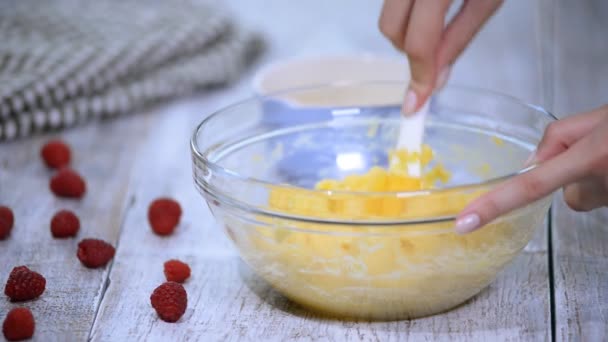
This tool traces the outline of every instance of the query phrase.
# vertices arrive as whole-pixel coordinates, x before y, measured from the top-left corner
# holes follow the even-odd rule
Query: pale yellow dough
[[[276,219],[259,218],[268,225],[253,228],[247,225],[234,225],[233,229],[243,230],[231,233],[248,239],[236,239],[248,262],[272,285],[290,298],[308,307],[334,315],[378,319],[411,318],[443,311],[461,303],[475,294],[492,281],[497,273],[530,239],[531,229],[513,230],[513,223],[497,223],[470,235],[462,236],[452,233],[452,221],[434,223],[393,226],[335,225]],[[323,219],[412,219],[454,215],[483,190],[472,192],[456,191],[432,192],[426,195],[400,198],[388,192],[423,190],[450,179],[449,172],[439,165],[430,170],[421,178],[410,177],[407,173],[407,163],[414,159],[427,165],[433,157],[431,149],[426,146],[419,155],[398,151],[391,152],[389,169],[374,167],[365,174],[349,176],[341,180],[322,180],[315,188],[324,191],[278,188],[271,191],[268,204],[271,209],[293,215]],[[337,191],[362,191],[377,193],[373,195],[331,193]]]

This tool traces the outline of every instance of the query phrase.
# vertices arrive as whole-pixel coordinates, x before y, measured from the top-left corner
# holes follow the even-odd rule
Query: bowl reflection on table
[[[194,180],[214,215],[234,243],[244,261],[281,293],[306,307],[340,317],[375,319],[415,318],[441,312],[465,302],[493,281],[497,275],[525,246],[542,223],[550,203],[548,197],[505,216],[476,232],[463,236],[453,233],[454,216],[470,201],[499,183],[522,172],[521,167],[539,140],[544,129],[554,118],[542,109],[493,92],[459,87],[446,88],[434,97],[426,128],[425,142],[435,151],[435,159],[428,168],[440,163],[453,174],[448,182],[430,190],[405,192],[351,192],[314,190],[315,183],[326,178],[341,179],[348,175],[365,173],[372,166],[387,166],[387,152],[395,145],[399,123],[399,105],[404,84],[397,82],[367,82],[323,86],[288,91],[241,102],[211,115],[198,126],[192,140]],[[268,102],[284,104],[269,111]],[[306,116],[312,110],[325,115]]]

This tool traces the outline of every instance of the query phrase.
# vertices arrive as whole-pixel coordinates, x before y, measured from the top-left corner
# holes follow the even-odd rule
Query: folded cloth
[[[236,78],[260,51],[261,41],[255,34],[240,30],[225,12],[207,3],[196,3],[185,1],[106,0],[102,1],[58,0],[48,1],[21,0],[0,2],[0,141],[31,135],[37,132],[60,129],[98,118],[110,117],[132,112],[140,107],[205,88],[224,84]]]

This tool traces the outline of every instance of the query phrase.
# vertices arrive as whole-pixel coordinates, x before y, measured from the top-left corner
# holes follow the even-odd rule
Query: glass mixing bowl
[[[335,84],[287,91],[240,102],[211,115],[198,126],[191,141],[195,184],[246,263],[278,291],[299,304],[332,316],[371,319],[392,319],[413,318],[442,312],[463,303],[491,283],[500,271],[524,248],[543,221],[551,200],[545,198],[499,219],[469,235],[458,235],[453,232],[454,217],[468,202],[499,183],[523,172],[522,165],[539,141],[546,126],[556,118],[543,109],[494,92],[460,87],[449,87],[433,96],[426,126],[425,141],[436,153],[428,168],[441,164],[452,173],[449,181],[432,189],[406,192],[356,192],[315,190],[315,183],[324,178],[340,179],[351,174],[363,174],[373,166],[388,166],[387,152],[396,145],[399,123],[399,107],[405,89],[401,82],[368,82]]]

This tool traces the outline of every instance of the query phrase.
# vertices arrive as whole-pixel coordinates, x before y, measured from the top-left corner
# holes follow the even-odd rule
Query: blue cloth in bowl
[[[267,142],[267,150],[270,155],[280,145],[283,152],[276,162],[273,172],[279,182],[307,188],[312,188],[321,178],[341,178],[349,174],[366,172],[373,165],[387,166],[387,155],[386,146],[391,143],[379,140],[388,138],[378,134],[372,137],[367,134],[368,127],[364,125],[346,130],[340,127],[340,121],[357,118],[381,120],[388,117],[399,117],[399,105],[359,107],[343,107],[299,106],[278,98],[263,98],[262,107],[263,113],[262,118],[263,124],[273,132],[292,129],[300,133],[281,134]]]

